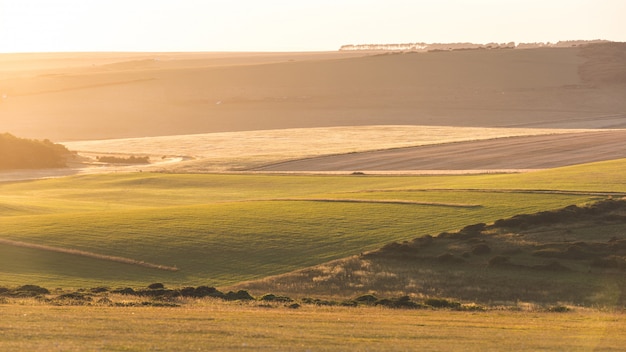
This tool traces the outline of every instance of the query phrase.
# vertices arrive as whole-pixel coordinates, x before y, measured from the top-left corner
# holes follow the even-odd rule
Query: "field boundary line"
[[[572,195],[600,196],[613,197],[626,197],[626,192],[596,191],[557,190],[543,189],[499,189],[477,188],[421,188],[423,189],[414,188],[410,189],[374,189],[345,192],[346,194],[355,193],[391,193],[414,192],[469,192],[492,193],[510,193],[533,194],[549,194]]]
[[[73,249],[56,247],[11,240],[7,239],[0,239],[0,244],[32,249],[44,250],[45,251],[60,253],[74,255],[90,258],[110,261],[119,263],[142,266],[148,268],[169,271],[179,271],[178,268],[169,266],[156,264],[123,257],[106,255],[85,251]]]
[[[363,203],[386,204],[414,205],[427,206],[455,207],[464,208],[475,208],[482,207],[482,205],[478,204],[443,203],[431,202],[425,202],[402,200],[392,200],[360,199],[351,199],[329,198],[278,198],[274,199],[268,199],[268,201],[281,201],[324,202],[353,203]]]

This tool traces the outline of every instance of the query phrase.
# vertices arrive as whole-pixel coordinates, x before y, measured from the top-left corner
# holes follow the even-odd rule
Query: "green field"
[[[48,287],[143,286],[152,282],[163,282],[171,286],[194,285],[228,286],[239,282],[287,272],[378,248],[387,243],[458,229],[468,224],[493,221],[518,214],[558,208],[572,204],[582,204],[606,197],[608,193],[626,192],[626,159],[530,173],[456,176],[309,176],[283,175],[185,175],[140,173],[81,176],[0,184],[0,239],[25,243],[21,248],[7,243],[0,244],[1,285],[9,286],[33,283]],[[89,256],[90,253],[173,267],[179,271],[166,271]],[[57,250],[70,249],[88,253],[84,255],[28,247],[28,243],[47,246]]]

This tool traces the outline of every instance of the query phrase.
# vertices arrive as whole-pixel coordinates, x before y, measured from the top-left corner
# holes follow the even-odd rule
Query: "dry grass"
[[[626,328],[623,313],[596,312],[580,309],[567,313],[547,313],[535,311],[497,311],[472,313],[445,311],[303,306],[298,310],[252,303],[221,303],[214,300],[198,300],[188,306],[176,308],[84,306],[51,306],[25,300],[19,304],[0,304],[2,314],[0,348],[4,351],[93,351],[204,350],[237,351],[247,349],[259,351],[335,351],[339,350],[362,351],[398,351],[417,350],[440,351],[463,350],[498,351],[506,350],[527,351],[561,351],[620,350],[626,343],[626,336],[622,333]]]
[[[514,128],[489,128],[426,126],[352,126],[340,127],[216,133],[203,134],[89,141],[63,143],[70,149],[87,154],[118,153],[123,152],[136,155],[152,155],[158,161],[164,156],[185,156],[195,159],[188,161],[164,165],[158,164],[152,167],[140,166],[131,168],[147,170],[151,169],[187,172],[209,172],[245,169],[292,159],[298,159],[333,154],[353,153],[365,151],[476,140],[482,140],[515,136],[543,135],[572,132],[571,130]]]

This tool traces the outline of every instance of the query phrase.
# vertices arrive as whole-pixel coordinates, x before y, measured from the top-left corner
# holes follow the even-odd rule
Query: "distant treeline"
[[[522,49],[546,47],[573,47],[597,43],[605,43],[609,41],[599,40],[578,40],[560,41],[556,43],[548,43],[539,42],[531,43],[522,43],[516,44],[515,42],[501,43],[495,43],[479,44],[466,42],[456,43],[426,43],[422,42],[393,44],[350,44],[341,46],[339,50],[344,51],[366,50],[371,51],[415,51],[419,52],[434,51],[451,51],[460,50],[483,49]]]
[[[35,140],[19,138],[8,133],[0,134],[0,170],[17,169],[30,169],[66,167],[66,158],[70,155],[70,151],[63,145],[53,143],[47,139],[43,140]]]
[[[122,157],[108,156],[98,156],[97,159],[100,162],[108,163],[127,164],[149,164],[149,156],[143,156],[139,157],[135,156],[131,156],[126,158]]]

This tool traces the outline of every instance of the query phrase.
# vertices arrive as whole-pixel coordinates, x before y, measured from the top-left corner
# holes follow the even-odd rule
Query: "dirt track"
[[[409,170],[507,170],[542,169],[611,159],[626,158],[626,129],[606,131],[537,136],[515,137],[425,146],[318,157],[291,161],[255,168],[254,171],[305,171],[309,172],[322,171],[386,171]]]

